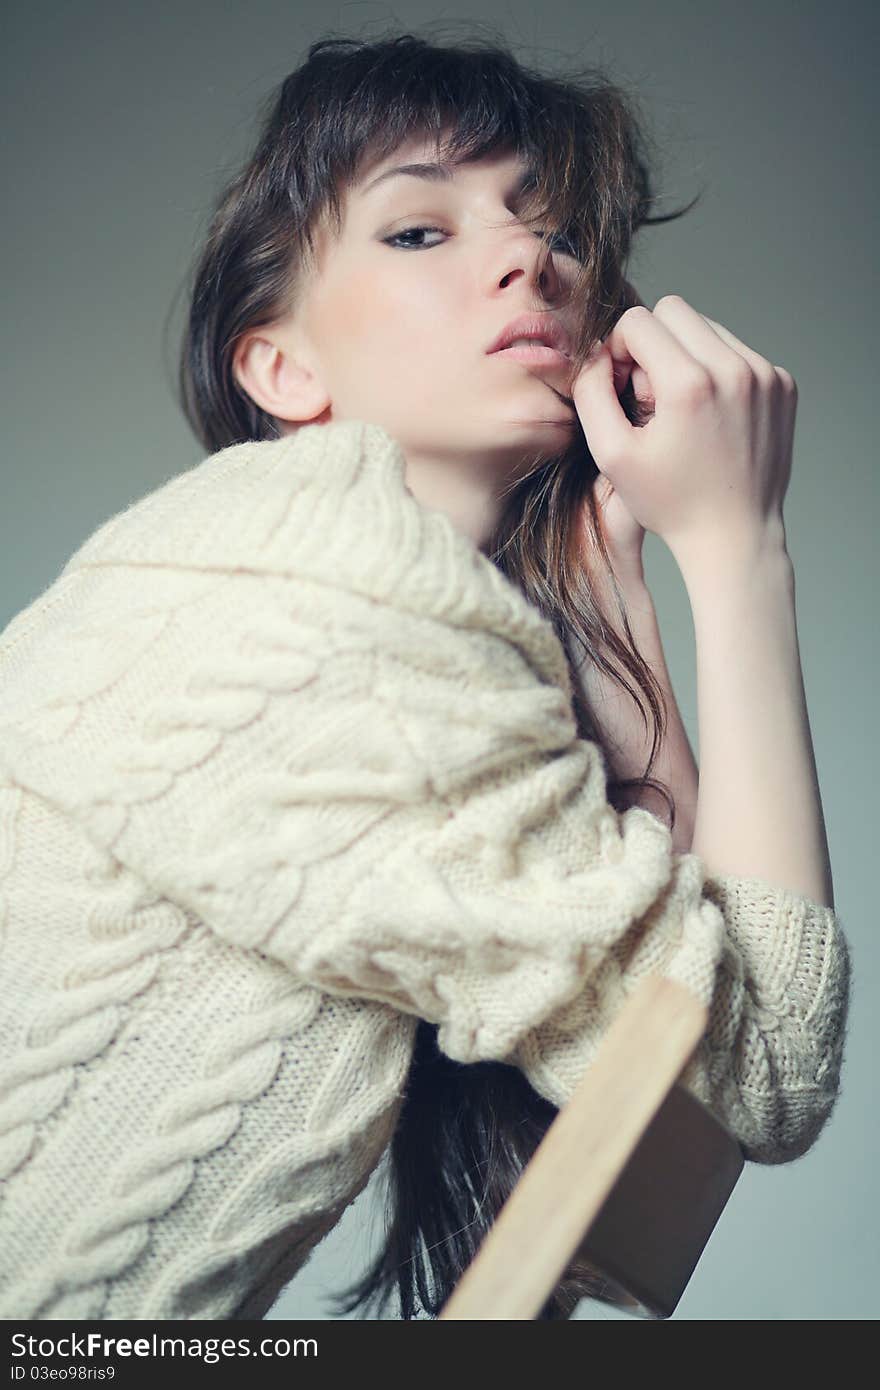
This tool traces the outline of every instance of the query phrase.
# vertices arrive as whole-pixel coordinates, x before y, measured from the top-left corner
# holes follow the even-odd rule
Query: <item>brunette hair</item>
[[[680,217],[696,203],[664,216],[648,216],[655,200],[635,100],[595,67],[557,78],[526,69],[499,38],[443,45],[406,33],[370,42],[331,36],[311,44],[306,60],[270,95],[254,153],[218,196],[204,243],[194,264],[178,377],[179,400],[196,437],[211,452],[239,443],[280,437],[279,423],[244,392],[233,373],[233,353],[243,334],[289,313],[315,252],[315,231],[326,222],[341,228],[340,190],[358,177],[366,157],[384,159],[414,134],[434,134],[442,158],[455,164],[510,150],[528,157],[535,176],[521,219],[546,243],[562,232],[578,257],[573,295],[580,327],[572,355],[577,368],[632,301],[624,273],[636,229]],[[459,1281],[557,1113],[517,1069],[494,1060],[461,1065],[438,1050],[436,1026],[419,1020],[407,1088],[395,1133],[384,1157],[389,1212],[384,1249],[364,1276],[336,1299],[340,1314],[377,1304],[379,1317],[396,1288],[402,1318],[437,1315]],[[649,776],[665,731],[667,713],[660,686],[637,650],[607,549],[592,484],[599,474],[580,427],[566,450],[548,461],[544,455],[509,491],[488,556],[555,627],[572,669],[573,709],[580,737],[601,743],[574,676],[574,642],[634,699],[648,731],[643,696],[655,727],[644,777],[608,782],[608,799],[621,811],[630,792],[651,786],[666,800],[673,825],[676,809],[667,788]],[[617,1302],[600,1272],[575,1257],[538,1316],[567,1319],[583,1296]],[[597,599],[583,555],[585,536],[591,543],[595,572],[606,575],[626,640],[618,636]],[[620,401],[632,423],[644,423],[631,390]]]

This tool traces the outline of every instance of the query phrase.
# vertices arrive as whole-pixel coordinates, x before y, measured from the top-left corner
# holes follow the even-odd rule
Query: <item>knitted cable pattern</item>
[[[39,1229],[43,1253],[25,1262],[4,1296],[16,1316],[242,1316],[302,1260],[366,1180],[391,1133],[418,1016],[438,1024],[440,1046],[457,1061],[510,1060],[554,1104],[565,1104],[627,994],[650,972],[675,976],[711,1008],[708,1032],[682,1079],[728,1126],[754,1162],[787,1162],[813,1144],[837,1098],[851,975],[847,942],[834,911],[759,880],[706,875],[697,856],[673,854],[668,828],[638,806],[619,816],[607,803],[601,750],[577,738],[565,654],[551,626],[444,516],[421,508],[405,487],[401,451],[377,426],[305,427],[295,438],[228,448],[111,519],[78,550],[54,585],[0,634],[0,971],[22,983],[0,1080],[0,1144],[8,1205],[0,1214],[21,1256]],[[167,1076],[145,1110],[137,1142],[102,1131],[100,1193],[84,1201],[64,1174],[88,1138],[90,1105],[99,1119]],[[58,1232],[39,1203],[50,1174],[69,1207]],[[39,899],[63,862],[70,887]],[[166,1051],[173,1036],[181,1058],[177,1075]]]
[[[240,1121],[243,1105],[265,1093],[281,1060],[279,1039],[302,1027],[317,1009],[316,995],[287,986],[287,996],[276,1001],[262,1000],[255,1005],[256,1014],[219,1033],[206,1053],[201,1074],[171,1094],[159,1114],[154,1137],[137,1153],[126,1153],[115,1171],[103,1177],[100,1205],[88,1206],[66,1232],[64,1242],[52,1259],[19,1282],[15,1297],[30,1318],[47,1316],[46,1308],[59,1293],[109,1279],[128,1268],[139,1256],[149,1238],[149,1223],[178,1203],[192,1181],[197,1160],[231,1141]]]
[[[292,1072],[286,1089],[309,1077],[297,1039],[308,1036],[322,1008],[322,996],[270,962],[225,949],[242,1002],[239,1012],[214,1018],[191,1077],[184,1070],[154,1108],[140,1144],[127,1146],[121,1133],[117,1156],[101,1174],[101,1182],[78,1195],[68,1224],[44,1251],[24,1234],[21,1273],[8,1285],[0,1278],[0,1304],[6,1317],[57,1318],[232,1316],[243,1297],[250,1306],[268,1282],[267,1308],[286,1269],[290,1276],[364,1183],[389,1137],[409,1054],[409,1043],[390,1010],[351,1011],[350,1048],[339,1023],[332,1031],[341,1044],[337,1055],[322,1040],[317,1048],[318,1084],[310,1082],[304,1126],[297,1123],[294,1107],[277,1099],[262,1115],[263,1143],[251,1166],[222,1184],[223,1199],[201,1207],[199,1239],[173,1241],[173,1251],[139,1284],[135,1275],[159,1219],[186,1208],[185,1198],[199,1168],[219,1151],[232,1155],[245,1106],[265,1105],[281,1066]],[[26,1169],[42,1134],[50,1148],[52,1115],[87,1103],[82,1094],[82,1063],[94,1064],[128,1029],[125,1002],[148,1004],[155,990],[157,945],[182,949],[195,926],[175,904],[157,904],[172,930],[163,941],[143,918],[151,905],[129,872],[87,846],[82,857],[83,878],[113,886],[90,914],[88,941],[78,943],[77,964],[56,971],[57,985],[42,996],[18,1058],[19,1065],[4,1071],[0,1108],[7,1137],[19,1140],[4,1173],[3,1194],[10,1195],[15,1167]],[[391,1059],[392,1067],[361,1065],[356,1088],[345,1074],[364,1055]],[[3,807],[25,804],[21,790],[4,788]],[[74,1026],[89,1017],[91,1003],[101,1026]],[[3,1247],[9,1260],[17,1231]],[[141,954],[147,970],[131,973]],[[206,1289],[212,1292],[213,1306],[205,1312]],[[136,1017],[130,1026],[137,1033],[145,1026]],[[73,1181],[59,1172],[59,1185]]]

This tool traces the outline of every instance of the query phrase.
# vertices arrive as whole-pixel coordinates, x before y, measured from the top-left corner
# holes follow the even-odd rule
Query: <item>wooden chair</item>
[[[508,1320],[536,1318],[574,1256],[589,1262],[605,1282],[601,1298],[643,1318],[671,1317],[743,1168],[743,1153],[730,1132],[677,1081],[707,1028],[709,1012],[678,982],[654,975],[633,992],[608,1031],[592,1065],[553,1122],[473,1260],[439,1314],[439,1319]]]

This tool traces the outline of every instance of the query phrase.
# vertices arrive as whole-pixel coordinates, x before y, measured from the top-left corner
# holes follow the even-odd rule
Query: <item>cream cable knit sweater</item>
[[[607,803],[601,751],[576,737],[566,657],[550,624],[444,515],[422,508],[405,486],[403,452],[381,428],[352,422],[302,428],[295,437],[225,448],[112,517],[81,546],[51,585],[0,634],[0,1315],[7,1319],[260,1318],[365,1183],[394,1131],[419,1016],[439,1024],[439,1043],[455,1060],[508,1059],[554,1104],[566,1102],[624,997],[652,970],[681,979],[711,1006],[710,1029],[683,1078],[759,1163],[786,1163],[813,1145],[838,1096],[850,986],[850,953],[836,912],[758,879],[707,877],[697,856],[673,854],[666,826],[638,806],[619,816]]]

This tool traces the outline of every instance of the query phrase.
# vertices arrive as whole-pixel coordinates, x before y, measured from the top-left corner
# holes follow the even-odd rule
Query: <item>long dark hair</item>
[[[413,134],[432,133],[450,163],[512,150],[527,156],[539,175],[522,219],[548,240],[562,231],[576,249],[579,265],[572,295],[581,312],[573,356],[577,368],[632,301],[625,275],[634,232],[641,226],[679,218],[696,203],[664,216],[648,216],[655,199],[636,102],[595,67],[555,78],[522,67],[499,37],[443,46],[407,32],[372,42],[330,36],[312,44],[306,60],[271,94],[254,154],[217,197],[205,240],[194,264],[178,377],[180,403],[197,438],[212,452],[240,442],[280,437],[279,423],[242,390],[231,368],[235,347],[244,333],[286,315],[314,254],[314,232],[324,219],[341,228],[340,190],[359,174],[366,150],[376,159],[387,157]],[[384,1308],[396,1289],[402,1318],[435,1317],[450,1296],[558,1111],[514,1067],[496,1061],[460,1064],[438,1050],[436,1026],[420,1020],[400,1119],[385,1155],[389,1216],[384,1249],[362,1279],[336,1298],[339,1313]],[[540,461],[510,488],[488,556],[553,624],[572,667],[574,712],[580,736],[600,742],[574,675],[573,639],[634,699],[648,731],[643,695],[655,729],[644,777],[608,782],[609,801],[622,810],[631,791],[651,786],[665,798],[674,825],[675,807],[666,787],[649,776],[665,731],[667,714],[660,686],[637,650],[606,546],[592,484],[599,474],[581,429],[563,454]],[[576,1257],[538,1316],[567,1319],[582,1297],[608,1298],[600,1273]],[[618,636],[594,594],[582,555],[585,533],[607,578],[626,640]],[[631,390],[620,401],[632,423],[643,423]]]

